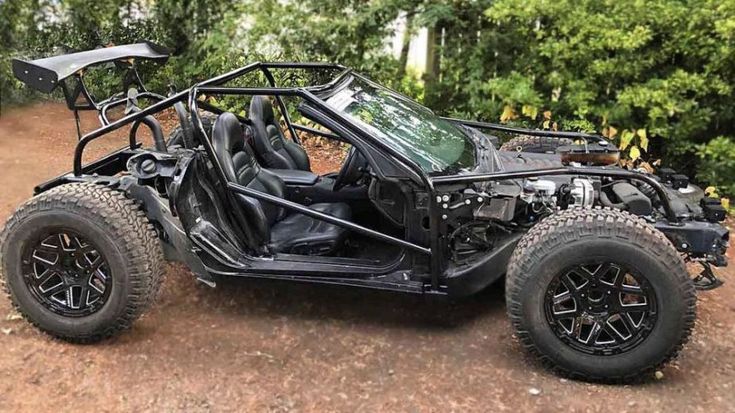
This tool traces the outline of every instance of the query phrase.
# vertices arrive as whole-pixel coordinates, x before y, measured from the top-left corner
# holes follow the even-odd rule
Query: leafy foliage
[[[697,155],[702,161],[696,176],[700,181],[709,183],[717,188],[721,193],[728,194],[735,194],[735,182],[733,182],[733,175],[735,172],[735,140],[720,136],[704,144],[697,145]]]
[[[175,55],[164,68],[144,68],[144,75],[156,90],[164,92],[170,83],[179,88],[256,60],[309,60],[336,61],[366,73],[375,79],[421,101],[439,113],[551,129],[571,129],[601,133],[619,144],[628,158],[649,161],[663,157],[666,164],[718,186],[722,192],[735,195],[732,144],[735,133],[735,2],[712,0],[462,0],[336,0],[327,2],[318,0],[285,1],[281,0],[97,0],[15,0],[0,2],[0,76],[3,106],[37,97],[12,78],[8,56],[36,57],[53,53],[151,39],[173,50]],[[389,50],[398,17],[406,18],[411,32],[428,27],[427,70],[421,77],[405,66],[407,46],[398,59]],[[119,86],[113,78],[101,75],[94,84],[104,92]]]

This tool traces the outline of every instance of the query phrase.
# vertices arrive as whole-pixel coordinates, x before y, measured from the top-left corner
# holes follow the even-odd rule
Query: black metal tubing
[[[285,103],[280,95],[276,95],[275,97],[279,107],[281,113],[288,128],[292,138],[297,144],[301,144],[300,140],[294,129],[289,115]],[[264,75],[272,87],[275,88],[277,87],[275,80],[269,68],[265,67],[262,67],[262,71]]]
[[[298,130],[311,134],[328,138],[339,141],[343,141],[345,140],[338,135],[307,126],[298,124],[293,124],[293,129]]]
[[[153,116],[149,115],[134,122],[129,134],[129,144],[132,149],[137,143],[137,132],[140,125],[144,124],[151,130],[156,150],[162,152],[167,152],[167,149],[161,126]]]
[[[379,232],[327,214],[312,209],[304,206],[260,191],[254,190],[232,182],[227,182],[227,188],[232,191],[244,195],[275,204],[282,207],[293,210],[316,219],[328,222],[335,225],[349,229],[355,232],[409,249],[427,255],[431,255],[431,250],[427,248]]]
[[[82,175],[82,158],[85,147],[92,141],[104,135],[143,118],[173,106],[176,102],[184,100],[190,94],[188,89],[176,94],[166,99],[156,103],[138,112],[133,113],[87,134],[80,139],[75,149],[73,164],[73,172],[76,177]]]
[[[449,176],[441,176],[430,178],[435,185],[470,183],[483,181],[516,179],[545,176],[560,175],[569,175],[592,176],[607,177],[636,180],[643,182],[651,186],[656,192],[662,202],[668,220],[673,223],[679,222],[675,212],[671,206],[670,200],[665,189],[659,181],[648,175],[621,169],[607,169],[603,167],[592,169],[593,168],[571,167],[564,167],[560,168],[554,168],[525,171],[500,172],[484,174],[473,174]]]
[[[102,122],[102,125],[107,125],[110,123],[106,113],[110,109],[127,103],[128,99],[127,97],[125,97],[109,102],[101,103],[99,111],[100,113],[100,118]],[[163,96],[152,92],[145,91],[138,94],[136,98],[148,99],[152,99],[160,102],[161,101],[167,98]]]
[[[600,141],[605,141],[604,137],[597,135],[578,132],[558,131],[537,130],[533,129],[514,127],[499,124],[465,120],[448,117],[441,117],[445,120],[480,129],[485,129],[494,130],[511,133],[545,137],[567,138],[574,139],[580,139]]]
[[[96,130],[81,136],[75,150],[73,165],[73,173],[77,176],[82,175],[82,159],[84,148],[93,140],[133,122],[171,107],[176,103],[187,99],[194,87],[181,91],[146,108],[139,112],[133,113],[118,120],[110,123]],[[256,70],[265,68],[278,69],[328,69],[343,70],[340,74],[327,84],[311,87],[315,91],[326,89],[333,86],[351,71],[340,65],[329,63],[313,63],[309,62],[301,63],[267,63],[255,62],[245,66],[204,81],[198,84],[199,87],[222,84]],[[273,95],[275,89],[294,91],[298,88],[259,88],[259,94]],[[90,97],[82,81],[80,92]],[[97,109],[96,105],[83,108],[85,109]],[[64,90],[69,93],[68,99],[75,92]],[[199,129],[195,124],[195,130]]]

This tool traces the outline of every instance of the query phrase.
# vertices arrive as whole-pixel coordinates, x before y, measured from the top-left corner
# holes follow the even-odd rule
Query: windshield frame
[[[477,138],[467,131],[462,125],[437,115],[429,108],[412,99],[404,94],[382,85],[356,72],[352,72],[331,87],[316,95],[323,103],[335,112],[339,113],[340,117],[361,130],[361,131],[370,135],[383,146],[389,148],[391,152],[401,153],[401,158],[409,159],[413,165],[419,169],[426,177],[476,173],[480,163],[482,145],[478,142]],[[441,170],[431,170],[424,167],[419,160],[414,159],[402,150],[393,147],[401,145],[396,142],[386,142],[387,139],[396,139],[391,134],[363,121],[351,114],[330,104],[328,100],[349,87],[356,79],[374,88],[384,91],[420,111],[433,117],[439,122],[444,123],[456,130],[457,134],[463,138],[465,145],[471,145],[472,157],[472,165],[461,167],[454,165],[460,161],[460,157],[451,164],[447,165]],[[421,148],[417,146],[411,149]]]

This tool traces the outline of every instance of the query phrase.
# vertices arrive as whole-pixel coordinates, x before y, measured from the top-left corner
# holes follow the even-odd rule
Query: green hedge
[[[275,0],[186,0],[101,0],[93,2],[78,0],[17,0],[0,2],[0,81],[2,106],[37,98],[10,76],[9,56],[40,56],[72,49],[85,49],[149,38],[173,49],[176,55],[165,68],[145,71],[149,81],[161,92],[171,83],[180,88],[254,60],[330,60],[352,66],[389,85],[423,101],[439,113],[546,128],[560,128],[601,132],[625,148],[626,156],[651,162],[658,159],[730,195],[735,195],[733,141],[735,134],[735,2],[708,0],[452,0],[440,2],[428,0],[306,0],[290,2]],[[434,64],[420,80],[387,51],[386,40],[392,36],[392,23],[399,15],[408,16],[412,30],[429,26],[435,52],[429,55]],[[97,88],[116,88],[117,83],[99,78]]]

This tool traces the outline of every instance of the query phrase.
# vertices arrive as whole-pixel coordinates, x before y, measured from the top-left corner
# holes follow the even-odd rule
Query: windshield
[[[337,92],[325,100],[327,104],[346,115],[379,137],[389,146],[417,163],[425,171],[432,174],[453,173],[475,167],[475,147],[471,138],[453,124],[436,116],[428,109],[394,92],[368,81],[358,78],[354,78]]]

